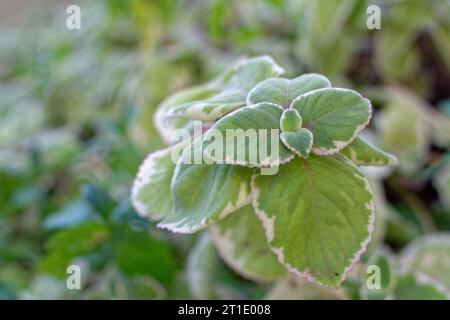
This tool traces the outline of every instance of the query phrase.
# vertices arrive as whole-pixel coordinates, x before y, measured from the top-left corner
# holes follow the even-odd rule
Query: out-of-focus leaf
[[[220,262],[213,243],[206,232],[198,241],[189,254],[186,272],[187,280],[192,295],[197,299],[211,299],[215,297],[215,285],[217,269]]]
[[[342,289],[337,289],[325,288],[306,280],[300,279],[291,276],[277,282],[270,290],[267,294],[266,299],[271,300],[342,300],[346,299],[346,295]]]
[[[392,297],[393,291],[397,284],[397,266],[395,258],[392,253],[388,252],[387,249],[379,249],[373,253],[362,269],[361,278],[361,287],[360,294],[363,298],[373,300],[384,300]],[[370,285],[376,285],[379,284],[380,288],[371,288]],[[370,277],[380,277],[378,284],[376,279]]]
[[[80,200],[76,200],[69,203],[59,210],[53,213],[42,222],[46,229],[53,229],[66,228],[78,225],[86,221],[90,217],[92,210],[90,206],[85,202]]]
[[[401,274],[398,279],[398,283],[397,287],[395,291],[395,298],[399,300],[446,300],[450,299],[449,293],[445,287],[440,283],[438,281],[434,280],[425,274],[417,273],[407,273],[405,274]]]
[[[148,275],[153,277],[159,281],[166,283],[170,282],[173,278],[176,268],[174,257],[171,249],[168,243],[151,238],[147,233],[141,232],[130,232],[125,233],[122,237],[115,239],[114,251],[116,262],[121,271],[130,275]]]
[[[450,289],[450,278],[448,273],[450,266],[450,235],[446,233],[436,234],[424,236],[413,241],[402,253],[400,263],[403,270],[423,273],[438,281]]]
[[[75,258],[93,252],[101,247],[108,239],[109,235],[109,231],[107,227],[101,224],[93,222],[88,222],[72,228],[60,231],[53,235],[47,244],[47,253],[39,263],[39,268],[42,272],[49,273],[57,277],[64,277],[68,266]]]

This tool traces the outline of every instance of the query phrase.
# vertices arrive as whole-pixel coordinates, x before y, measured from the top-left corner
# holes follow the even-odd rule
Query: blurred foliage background
[[[269,284],[259,284],[246,280],[227,267],[218,257],[214,249],[198,239],[204,235],[175,235],[156,229],[155,224],[139,217],[130,205],[129,194],[132,180],[146,154],[165,145],[153,125],[152,115],[159,102],[178,89],[202,83],[211,78],[237,56],[269,54],[287,70],[287,77],[309,72],[323,73],[336,86],[354,88],[372,100],[375,110],[368,137],[376,144],[399,157],[401,165],[392,170],[366,170],[377,193],[377,230],[370,251],[384,246],[396,253],[416,239],[437,233],[450,233],[450,31],[450,2],[446,0],[394,0],[376,1],[354,0],[263,0],[191,0],[22,1],[7,0],[0,3],[0,299],[110,299],[222,298],[255,299],[270,297],[301,298],[306,296]],[[83,290],[67,290],[66,269],[71,262],[82,266]],[[368,4],[378,4],[382,9],[381,30],[369,30],[366,26]],[[81,30],[67,30],[66,9],[70,3],[81,7]],[[348,298],[361,299],[358,276],[353,276],[343,285]],[[449,243],[442,255],[449,257],[441,266],[441,281],[450,285],[450,247]],[[310,298],[330,297],[306,287]]]

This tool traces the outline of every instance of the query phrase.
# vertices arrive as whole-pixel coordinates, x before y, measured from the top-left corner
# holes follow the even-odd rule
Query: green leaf
[[[342,300],[347,299],[345,292],[341,289],[336,289],[326,288],[305,280],[297,278],[291,276],[279,281],[271,288],[266,297],[267,300]]]
[[[400,261],[402,270],[409,271],[415,271],[429,275],[443,284],[450,289],[450,279],[449,275],[450,265],[450,234],[445,233],[424,236],[415,240],[402,252]]]
[[[236,73],[231,77],[230,77],[228,82],[225,86],[225,89],[239,89],[243,90],[247,92],[259,83],[264,80],[271,77],[278,76],[284,73],[284,70],[269,56],[266,55],[262,56],[246,59],[237,64],[236,69]]]
[[[302,128],[297,131],[293,132],[283,132],[280,136],[281,140],[286,147],[296,154],[303,158],[307,158],[311,150],[313,143],[313,135],[307,128]]]
[[[197,148],[202,146],[194,141],[183,153],[177,164],[172,180],[171,190],[174,207],[173,211],[160,222],[157,226],[179,233],[192,233],[220,220],[250,202],[249,196],[250,192],[249,182],[253,171],[252,169],[238,166],[222,165],[213,165],[205,163],[199,164],[189,164],[191,161],[192,152],[196,152]]]
[[[246,94],[242,90],[236,89],[228,89],[230,90],[225,90],[203,101],[197,101],[181,105],[171,110],[172,111],[165,116],[172,117],[180,116],[194,120],[211,121],[215,120],[230,112],[235,110],[245,105]]]
[[[374,212],[372,195],[368,181],[350,161],[341,155],[322,157],[311,155],[307,160],[298,158],[280,167],[278,174],[274,176],[254,175],[251,183],[253,204],[259,217],[262,221],[270,246],[284,265],[292,272],[327,286],[338,287],[365,250],[370,239],[374,223]]]
[[[264,234],[264,230],[251,205],[249,205],[240,209],[231,215],[219,222],[211,226],[209,230],[215,245],[222,259],[235,271],[244,277],[254,281],[265,282],[270,281],[284,277],[286,273],[284,266],[279,263],[275,254],[271,251]]]
[[[280,120],[283,110],[280,106],[269,103],[262,103],[246,107],[236,111],[220,119],[204,136],[203,143],[205,156],[217,163],[235,164],[244,166],[255,167],[260,167],[274,165],[287,162],[293,158],[293,154],[279,142],[279,136],[280,130],[279,126]]]
[[[302,126],[302,119],[300,115],[297,110],[293,109],[288,109],[284,111],[280,120],[280,127],[283,132],[288,132],[295,131],[299,130]]]
[[[213,243],[208,233],[204,233],[200,239],[197,242],[190,252],[188,259],[186,274],[189,288],[195,299],[212,299],[216,298],[214,290],[217,269],[220,263],[220,261]]]
[[[277,76],[285,71],[275,63],[271,57],[267,56],[261,56],[241,61],[235,66],[234,71],[227,79],[221,91],[215,95],[205,100],[195,101],[191,103],[172,108],[170,112],[166,114],[166,117],[183,117],[195,120],[212,121],[220,118],[224,115],[246,105],[246,98],[249,90],[253,88],[258,83],[270,77]]]
[[[174,276],[176,269],[174,256],[171,250],[169,243],[151,238],[147,233],[141,232],[136,232],[128,231],[123,236],[116,240],[114,247],[114,255],[117,265],[122,272],[128,275],[149,275],[164,283],[170,282]]]
[[[305,74],[293,79],[273,78],[265,80],[254,87],[249,93],[247,97],[247,105],[263,102],[268,102],[277,104],[281,106],[288,107],[294,99],[301,95],[313,90],[323,88],[330,87],[331,85],[328,79],[321,75],[312,73],[310,74]]]
[[[160,104],[155,112],[154,121],[155,126],[163,139],[167,143],[171,143],[172,134],[176,129],[189,127],[190,119],[180,118],[167,118],[166,115],[173,111],[170,111],[184,104],[191,103],[195,101],[206,99],[220,92],[220,88],[206,84],[206,85],[189,88],[179,91],[168,97]]]
[[[176,165],[172,159],[172,153],[176,151],[175,147],[180,149],[180,145],[174,146],[149,154],[140,167],[133,184],[131,197],[133,205],[137,212],[142,216],[148,217],[152,220],[159,220],[165,217],[172,212],[173,206],[172,199],[170,195],[171,191],[171,181]]]
[[[371,105],[369,101],[356,92],[352,90],[336,88],[325,88],[312,91],[294,100],[291,106],[299,112],[303,120],[303,127],[308,129],[313,133],[314,141],[312,151],[319,155],[327,155],[336,153],[351,143],[356,136],[363,130],[370,121],[371,113]]]
[[[51,237],[47,244],[47,248],[48,252],[40,262],[39,265],[39,269],[44,272],[49,273],[61,278],[67,275],[66,270],[69,264],[77,257],[91,253],[102,246],[109,238],[110,232],[107,227],[101,224],[93,222],[89,222],[72,228],[61,231]]]
[[[377,127],[377,132],[379,132],[379,144],[382,149],[392,153],[398,157],[401,170],[407,173],[414,172],[421,164],[425,156],[429,144],[427,130],[425,125],[421,118],[419,110],[410,102],[399,97],[395,97],[387,103],[386,107],[378,114],[375,123]]]
[[[434,280],[428,276],[424,274],[416,273],[407,273],[399,276],[398,283],[397,287],[395,291],[395,298],[398,300],[446,300],[450,299],[448,291],[438,282]]]
[[[362,270],[360,295],[365,299],[376,300],[382,300],[391,298],[394,290],[397,284],[397,275],[396,271],[397,267],[395,258],[390,252],[383,248],[376,251],[372,254]],[[373,276],[377,276],[380,275],[380,288],[376,288],[370,289],[369,284],[373,284],[372,282]],[[376,271],[372,270],[371,267],[379,267]],[[379,273],[375,273],[379,271]]]
[[[387,153],[376,147],[372,145],[361,137],[356,137],[348,146],[341,150],[341,154],[343,154],[357,165],[360,166],[378,166],[395,165],[398,163],[397,158],[393,155]]]

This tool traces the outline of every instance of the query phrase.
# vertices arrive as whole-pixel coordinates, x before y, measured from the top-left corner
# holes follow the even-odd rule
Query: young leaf
[[[297,131],[293,132],[283,132],[280,136],[281,140],[286,147],[295,153],[303,158],[307,158],[311,150],[313,143],[313,135],[307,128],[302,128]]]
[[[316,89],[330,87],[331,85],[328,79],[321,75],[312,73],[302,75],[294,79],[273,78],[265,80],[254,87],[249,93],[247,97],[247,105],[263,102],[269,102],[277,104],[281,106],[288,107],[294,99],[303,94]]]
[[[268,56],[262,56],[242,61],[235,66],[234,74],[230,75],[221,91],[215,95],[204,101],[199,100],[191,103],[174,108],[165,116],[170,117],[183,117],[196,120],[213,121],[220,118],[224,115],[245,105],[248,91],[260,82],[268,78],[282,74],[285,71],[280,67]]]
[[[235,164],[244,166],[255,167],[260,167],[274,165],[287,162],[293,158],[293,154],[283,145],[279,141],[279,134],[280,130],[279,126],[280,120],[283,110],[280,106],[268,103],[261,103],[255,105],[246,107],[236,111],[222,118],[205,134],[204,143],[205,156],[217,163]],[[214,148],[217,143],[216,135],[218,132],[222,138],[219,148]],[[229,135],[234,133],[234,137]]]
[[[321,157],[310,155],[307,160],[297,158],[281,167],[276,176],[260,176],[255,174],[252,179],[252,200],[258,216],[262,221],[270,246],[280,260],[291,272],[329,287],[338,287],[366,248],[373,230],[374,216],[372,196],[368,182],[352,162],[340,155]]]
[[[171,155],[175,148],[179,148],[179,146],[171,147],[152,153],[145,159],[140,168],[133,184],[131,195],[133,206],[140,215],[148,217],[152,220],[159,220],[167,216],[172,211],[173,203],[170,194],[171,181],[176,165],[172,160]]]
[[[254,281],[267,282],[286,276],[286,271],[284,266],[279,263],[275,254],[271,251],[264,234],[264,230],[254,211],[253,206],[249,205],[240,209],[231,215],[219,222],[211,226],[209,230],[215,245],[221,257],[231,268],[244,277]]]
[[[325,88],[312,91],[301,96],[293,101],[291,107],[297,110],[300,114],[303,120],[303,127],[308,129],[313,133],[314,141],[312,151],[319,155],[328,155],[336,153],[351,143],[356,136],[364,129],[369,122],[371,115],[371,105],[369,101],[356,92],[352,90],[336,88]]]
[[[450,289],[450,279],[449,275],[450,263],[450,235],[446,234],[433,234],[435,235],[424,236],[415,240],[401,253],[401,269],[405,271],[413,270],[422,273],[426,274],[437,280]]]
[[[163,228],[180,233],[192,233],[220,220],[250,202],[249,198],[250,192],[249,182],[253,171],[252,169],[238,166],[222,165],[211,165],[206,163],[198,164],[190,164],[191,154],[191,150],[195,151],[198,146],[195,141],[191,144],[191,149],[185,149],[176,167],[171,184],[172,198],[174,205],[173,211],[162,220],[157,226]]]
[[[295,131],[299,130],[302,126],[302,119],[297,110],[293,109],[288,109],[284,111],[280,120],[280,127],[283,132],[288,132]]]
[[[347,157],[354,162],[357,166],[377,166],[396,165],[398,162],[396,157],[383,151],[372,145],[361,137],[356,137],[348,146],[341,150],[341,154],[345,155]]]
[[[450,299],[449,292],[437,281],[424,274],[418,273],[407,273],[399,276],[398,283],[397,287],[395,291],[395,298],[399,300],[446,300]]]

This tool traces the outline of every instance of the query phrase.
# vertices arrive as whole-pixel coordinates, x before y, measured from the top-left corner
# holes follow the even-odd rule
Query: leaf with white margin
[[[399,162],[396,157],[374,146],[362,138],[358,136],[351,142],[348,146],[341,150],[341,154],[345,155],[347,157],[357,165],[360,166],[378,166],[395,165]]]
[[[228,89],[230,90],[225,90],[205,100],[192,102],[184,104],[172,109],[166,116],[171,117],[181,116],[189,119],[207,121],[212,121],[217,119],[230,112],[235,110],[240,107],[245,105],[246,94],[242,90],[236,89]]]
[[[214,286],[216,271],[220,263],[220,261],[213,243],[208,233],[204,233],[191,250],[189,255],[186,270],[187,282],[192,295],[197,299],[212,299],[216,298],[214,290]]]
[[[402,252],[400,260],[400,266],[403,271],[407,271],[411,270],[426,274],[444,284],[450,290],[450,234],[446,233],[438,233],[430,235],[423,236],[415,240],[405,248]]]
[[[338,287],[366,249],[372,234],[374,222],[374,212],[372,195],[368,181],[351,161],[341,155],[321,157],[311,154],[307,160],[297,158],[280,167],[278,174],[274,176],[263,176],[255,174],[252,178],[252,201],[258,216],[262,222],[271,247],[283,264],[293,273],[329,287]]]
[[[313,143],[313,135],[307,128],[302,128],[294,132],[281,132],[280,138],[284,145],[290,150],[303,158],[307,158],[311,150]]]
[[[268,79],[256,85],[249,93],[247,97],[247,105],[263,102],[271,102],[287,108],[295,98],[310,91],[317,89],[330,87],[331,83],[325,76],[313,73],[305,74],[293,79],[273,78]]]
[[[167,118],[166,115],[179,106],[201,100],[207,99],[219,93],[230,79],[237,71],[237,66],[247,59],[242,57],[237,59],[227,66],[224,71],[211,81],[206,84],[183,89],[171,95],[160,104],[156,110],[154,118],[154,124],[165,143],[169,144],[174,141],[171,141],[173,131],[180,128],[186,128],[190,127],[192,121],[185,118]]]
[[[252,205],[247,205],[219,222],[210,226],[209,231],[220,256],[232,269],[245,278],[259,282],[266,282],[278,279],[286,276],[287,272],[283,265],[279,263],[276,256],[271,250],[267,242],[261,222],[257,218]]]
[[[261,103],[251,106],[245,107],[225,116],[214,124],[206,133],[203,140],[205,156],[217,163],[235,164],[243,166],[254,167],[263,167],[277,165],[291,160],[294,156],[279,140],[280,129],[279,124],[283,110],[280,106],[269,103]],[[230,132],[235,134],[234,138],[230,136]],[[222,140],[216,139],[218,134]],[[213,146],[221,146],[218,149]]]
[[[238,209],[250,202],[250,190],[249,183],[253,170],[245,167],[226,165],[208,164],[204,162],[200,164],[190,164],[192,155],[191,150],[195,153],[199,144],[194,141],[190,147],[186,148],[178,162],[172,179],[171,192],[174,207],[173,211],[162,220],[157,226],[178,233],[193,233],[210,225],[224,218]]]
[[[375,251],[371,256],[361,271],[361,283],[360,294],[364,299],[375,300],[382,300],[391,298],[394,290],[397,284],[397,266],[395,257],[388,249],[382,248]],[[369,285],[376,285],[377,283],[376,277],[380,276],[379,283],[380,287],[371,289]]]
[[[395,292],[395,298],[398,300],[446,300],[450,299],[449,293],[443,285],[434,279],[425,274],[414,272],[416,273],[409,273],[401,274],[398,279],[398,283]]]
[[[171,112],[172,109],[184,104],[194,101],[208,98],[221,91],[218,88],[207,85],[203,85],[182,90],[166,98],[158,107],[155,112],[154,119],[154,125],[166,144],[174,142],[171,141],[173,132],[177,129],[188,127],[192,121],[185,118],[166,118],[166,114]]]
[[[324,288],[316,284],[296,277],[291,276],[277,282],[270,290],[265,298],[267,300],[343,300],[347,299],[345,292],[341,289]]]
[[[288,132],[295,131],[299,130],[302,126],[302,119],[300,115],[297,110],[293,109],[287,109],[286,111],[285,109],[280,120],[280,127],[283,132]]]
[[[313,133],[314,141],[312,151],[319,155],[330,155],[338,152],[350,144],[359,133],[366,127],[370,120],[371,116],[371,105],[369,100],[364,98],[358,93],[352,90],[337,88],[326,88],[314,90],[299,97],[292,102],[291,107],[297,110],[300,114],[303,120],[303,127],[308,129]]]
[[[176,151],[176,148],[180,148],[182,144],[170,147],[149,154],[140,167],[137,175],[134,181],[131,194],[132,203],[137,212],[142,216],[147,217],[151,220],[156,221],[162,219],[172,212],[173,206],[172,198],[170,194],[171,190],[171,181],[176,165],[172,160],[172,152]]]
[[[200,100],[174,108],[165,116],[169,117],[183,117],[195,120],[211,121],[216,120],[228,113],[245,106],[248,92],[258,83],[268,78],[280,75],[285,71],[276,64],[272,58],[268,56],[261,56],[244,60],[239,63],[235,66],[234,73],[230,75],[222,91],[204,101]]]
[[[236,72],[229,80],[225,86],[225,90],[228,89],[239,89],[243,90],[247,92],[259,83],[264,80],[271,77],[278,76],[284,73],[284,69],[279,66],[269,55],[260,56],[244,60],[238,63],[235,68]]]

